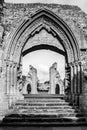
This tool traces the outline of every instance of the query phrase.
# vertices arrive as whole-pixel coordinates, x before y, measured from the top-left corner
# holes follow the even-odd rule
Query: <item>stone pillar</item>
[[[11,66],[13,65],[9,64],[9,96],[11,93]]]
[[[12,104],[12,70],[13,72],[12,62],[10,62],[9,65],[10,69],[9,67],[9,108]]]
[[[77,87],[77,91],[80,95],[80,65],[78,63],[78,69],[77,80],[78,82]]]
[[[73,76],[74,78],[73,71],[73,66],[74,65],[70,64],[70,89],[71,93],[70,91],[71,95],[71,99],[72,101],[73,90],[74,92],[73,88],[74,89],[73,85],[74,87],[73,82]]]
[[[50,94],[55,94],[55,77],[57,73],[57,63],[56,62],[50,67],[49,71],[50,79]]]
[[[16,95],[17,91],[17,64],[15,62],[14,67],[14,95]]]
[[[74,65],[74,93],[77,94],[77,72],[78,70],[76,62]]]
[[[6,79],[7,81],[6,77],[7,79],[6,74],[7,76],[6,72],[7,74],[6,69],[7,71],[6,65],[6,61],[4,61],[3,67],[1,72],[0,75],[0,120],[2,120],[5,115],[7,110],[8,110],[9,107],[8,102],[7,90],[6,86],[7,88],[6,84],[7,83]]]
[[[76,89],[77,93],[77,104],[79,108],[79,102],[80,90],[80,84],[81,86],[80,82],[81,78],[80,80],[80,66],[78,62],[77,67],[77,91]]]
[[[16,85],[14,84],[18,82],[16,81],[15,83],[15,79],[14,81],[15,77],[17,78],[17,75],[15,76],[15,64],[14,63],[12,64],[13,63],[8,63],[7,66],[7,93],[9,101],[9,106],[11,106],[11,104],[14,100],[15,96],[16,97],[15,87]],[[16,69],[16,71],[17,71],[17,70]]]
[[[14,85],[13,83],[14,79],[13,81],[14,77],[14,73],[13,75],[14,71],[14,67],[12,62],[11,65],[11,90],[10,88],[11,92],[10,90],[11,93],[9,94],[13,95],[13,91]]]
[[[80,69],[80,94],[82,94],[82,89],[83,83],[82,85],[83,81],[83,70],[81,62],[79,63]]]
[[[70,66],[71,68],[71,89],[72,97],[72,101],[77,104],[79,104],[79,95],[81,92],[82,85],[80,84],[82,84],[82,80],[81,82],[82,77],[80,76],[82,76],[81,72],[81,68],[80,64],[76,63],[75,63]],[[81,86],[81,88],[79,87]]]
[[[4,94],[7,95],[7,62],[5,61],[3,68],[5,69],[1,70],[4,72],[2,73],[4,81],[3,80],[4,88]]]
[[[6,64],[6,69],[5,80],[6,78],[5,85],[6,83],[5,90],[5,94],[7,94],[7,62]]]
[[[71,63],[70,66],[71,73],[70,71],[71,75],[70,78],[71,76],[70,80],[71,94],[71,99],[74,104],[75,102],[75,97],[77,86],[76,82],[77,84],[77,68],[75,63]]]
[[[55,87],[54,89],[55,86],[54,81],[55,73],[53,73],[53,71],[50,67],[50,94],[55,94]]]
[[[22,64],[16,63],[14,63],[14,90],[13,88],[14,96],[14,100],[13,104],[14,102],[13,106],[14,105],[16,100],[20,100],[24,99],[23,95],[22,94]],[[19,78],[18,79],[18,77],[19,77]]]
[[[74,74],[75,68],[73,67],[75,67],[73,63],[72,62],[73,72],[73,82],[72,80],[73,84],[73,88],[72,97],[73,104],[75,100],[75,72]]]
[[[7,64],[7,93],[8,97],[10,93],[10,66],[8,62]]]
[[[13,74],[12,81],[12,93],[13,99],[12,97],[13,103],[14,106],[16,99],[17,101],[17,64],[15,62],[13,65],[13,69],[12,76]]]
[[[86,89],[83,88],[87,88],[87,85],[86,85],[87,83],[85,84],[85,79],[84,82],[83,82],[83,67],[82,67],[82,63],[81,62],[79,63],[80,72],[79,72],[80,80],[79,80],[79,84],[81,85],[79,86],[79,103],[80,105],[79,106],[82,109],[81,107],[82,107],[82,105],[84,104],[84,107],[85,107],[85,104],[83,102],[85,102],[85,96],[84,95],[85,95],[86,92]],[[84,83],[84,86],[83,83]],[[84,96],[84,99],[83,99]],[[86,99],[87,100],[87,98]],[[85,87],[86,86],[86,87]],[[83,93],[84,93],[84,94]],[[84,100],[84,101],[83,101]]]
[[[37,94],[37,71],[34,67],[30,65],[30,73],[32,77],[32,83],[31,94]]]
[[[79,70],[80,72],[78,62],[74,65],[76,66],[76,70],[75,83],[75,104],[79,106],[79,91],[78,93],[79,85],[80,85],[79,82],[80,81],[79,77],[80,75],[79,74]]]
[[[72,95],[73,91],[73,68],[71,64],[70,65],[70,85],[71,89],[70,87],[70,92]]]
[[[74,66],[74,81],[73,79],[74,83],[74,96],[73,94],[74,98],[73,99],[75,100],[73,100],[76,105],[78,101],[78,63],[75,63]]]

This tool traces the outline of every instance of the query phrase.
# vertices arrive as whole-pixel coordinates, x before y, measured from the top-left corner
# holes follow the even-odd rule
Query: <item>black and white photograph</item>
[[[0,0],[0,130],[66,130],[86,130],[87,124],[87,0]]]

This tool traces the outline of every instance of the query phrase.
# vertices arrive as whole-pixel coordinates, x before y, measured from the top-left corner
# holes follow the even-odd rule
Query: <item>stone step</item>
[[[43,108],[39,107],[17,107],[14,109],[19,109],[32,110],[47,110],[45,109],[50,110],[59,110],[57,111],[62,110],[63,111],[64,110],[76,112],[79,112],[74,109],[68,108],[63,109],[65,108],[61,108],[55,107],[57,108],[51,107],[52,108],[46,107]]]
[[[15,110],[19,111],[19,113],[24,114],[25,114],[25,113],[29,115],[32,114],[38,114],[36,115],[41,114],[39,115],[50,114],[48,115],[52,114],[57,115],[55,114],[60,115],[61,113],[62,117],[64,115],[68,116],[66,115],[70,116],[73,115],[75,118],[76,114],[76,111],[78,114],[78,110],[76,110],[77,106],[73,106],[75,107],[69,105],[70,103],[65,101],[64,99],[56,98],[58,99],[52,98],[45,98],[47,99],[41,98],[42,99],[38,98],[40,99],[36,98],[37,99],[30,98],[32,99],[28,98],[30,99],[20,100],[22,101],[17,101],[17,103],[15,105]]]
[[[62,109],[73,110],[73,111],[76,110],[71,108],[73,107],[69,106],[49,106],[51,107],[47,106],[25,106],[19,105],[21,106],[15,106],[15,108],[24,109],[58,109],[62,110],[60,109],[64,110]]]
[[[47,101],[45,102],[52,101],[58,101],[61,102],[59,101],[64,102],[68,102],[64,99],[60,99],[56,98],[58,99],[54,98],[40,98],[42,99],[38,98],[28,98],[30,99],[26,99],[16,100],[20,102],[23,101]]]
[[[59,113],[63,114],[67,113],[68,114],[77,114],[75,111],[71,110],[64,110],[52,109],[18,109],[19,112],[31,112],[29,113],[34,112],[44,112],[42,113],[47,112],[51,112],[56,113],[54,112],[61,114]]]
[[[39,99],[44,98],[48,98],[51,99],[49,98],[60,99],[66,99],[66,96],[61,94],[62,95],[58,94],[60,95],[56,94],[47,94],[43,93],[45,94],[22,94],[24,95],[24,99],[28,99],[33,98],[34,99],[38,98]]]
[[[66,115],[71,116],[72,115],[76,117],[76,113],[72,112],[67,112],[69,111],[65,112],[67,111],[58,111],[52,110],[54,111],[50,110],[51,111],[46,110],[42,110],[38,111],[39,110],[34,110],[30,111],[32,110],[27,111],[23,110],[19,110],[18,113],[21,114],[26,114],[27,112],[28,116],[30,114],[35,114],[36,112],[37,115],[41,114],[45,115],[43,114],[49,114],[49,112],[51,116],[52,114],[57,115],[61,115],[59,114],[64,115],[65,115],[68,116]]]
[[[28,100],[32,99],[30,100],[34,99],[38,100],[36,99],[41,100],[46,100],[44,99],[52,100],[50,99],[57,100],[65,100],[65,98],[52,97],[47,97],[43,96],[45,97],[30,97],[25,99],[24,97],[24,100]],[[67,99],[66,98],[66,100],[67,100]]]
[[[42,117],[47,118],[45,117],[49,118],[47,117],[51,118],[50,117],[53,119],[56,118],[56,119],[64,117],[62,118],[70,118],[83,119],[85,118],[83,115],[77,114],[81,116],[79,117],[76,116],[78,115],[74,113],[66,114],[68,113],[61,114],[63,113],[55,113],[57,112],[53,113],[47,112],[42,113],[38,112],[40,113],[32,112],[30,112],[30,113],[26,111],[27,112],[22,113],[22,114],[18,112],[19,113],[15,112],[9,114],[11,115],[6,115],[6,117],[11,118],[19,118],[17,117],[22,118],[23,117],[28,118],[32,118],[30,117],[34,118],[38,118],[36,119],[40,118],[44,118]]]
[[[45,122],[45,123],[48,122],[50,123],[55,122],[68,121],[76,123],[77,122],[85,122],[86,119],[82,113],[80,113],[80,111],[77,106],[74,106],[68,102],[66,100],[63,96],[59,97],[55,96],[56,95],[51,95],[48,97],[44,95],[43,95],[39,97],[36,94],[34,98],[34,95],[26,95],[25,99],[23,100],[18,100],[15,104],[13,108],[12,112],[8,113],[8,114],[5,119],[5,124],[6,122],[7,121],[11,123],[11,121],[14,122],[28,122],[26,123],[42,122],[40,123]]]
[[[67,116],[76,116],[76,113],[74,112],[63,111],[53,110],[54,111],[50,110],[46,110],[48,109],[42,110],[26,110],[21,109],[21,110],[16,111],[18,112],[14,112],[14,114],[18,114],[17,113],[21,115],[23,114],[26,115],[32,115],[30,114],[35,115],[33,114],[38,115],[54,115]],[[77,116],[77,118],[78,118],[78,117]]]
[[[35,104],[31,103],[33,104],[17,104],[14,106],[25,106],[23,107],[27,106],[28,108],[28,106],[37,107],[41,106],[44,107],[61,107],[59,108],[63,107],[67,107],[72,108],[74,109],[78,107],[77,106],[73,107],[75,106],[71,106],[66,104],[52,104],[54,105],[50,104]]]
[[[75,114],[79,113],[79,112],[75,110],[69,109],[65,110],[67,109],[49,109],[51,108],[47,109],[34,108],[26,109],[28,108],[24,109],[26,108],[19,108],[16,110],[21,111],[19,110],[26,111],[43,111],[47,110],[48,111],[52,111],[61,112],[62,110],[62,114],[64,111],[64,113],[66,112],[73,113],[77,113]],[[79,114],[79,116],[80,116],[80,115]]]
[[[37,101],[39,100],[30,100],[26,101],[22,100],[24,101],[17,101],[17,103],[36,103],[34,102],[39,103],[59,103],[63,104],[61,103],[70,104],[68,102],[62,101],[50,100],[49,101],[43,100]]]
[[[75,109],[70,106],[25,106],[19,105],[21,106],[16,106],[13,108],[18,108],[31,109],[35,108],[40,109],[71,109],[77,111],[79,110],[77,109]],[[79,111],[80,113],[80,110]]]
[[[78,118],[76,113],[61,113],[63,112],[59,113],[60,112],[56,113],[58,112],[46,111],[45,112],[39,111],[40,112],[36,111],[31,111],[33,112],[29,111],[28,112],[26,111],[22,112],[24,111],[21,112],[23,113],[19,112],[20,115],[25,115],[25,116],[29,115],[36,116],[43,116],[41,115],[46,116],[51,116],[49,115],[53,116],[53,115],[58,117],[56,118],[63,118],[61,117],[65,118],[76,119],[81,119],[79,120],[86,118],[83,116],[79,116]],[[17,114],[17,113],[16,112],[16,114]],[[79,115],[79,114],[78,113],[78,115]]]
[[[29,115],[31,116],[23,115],[19,116],[21,115],[9,115],[11,116],[6,116],[3,120],[3,125],[8,125],[11,126],[9,125],[13,126],[12,125],[18,126],[16,125],[20,126],[20,124],[23,126],[35,126],[35,129],[37,125],[41,125],[40,126],[42,125],[47,126],[47,125],[51,126],[49,125],[62,126],[72,126],[70,127],[74,126],[78,126],[77,125],[79,126],[87,124],[86,121],[86,119],[84,118],[79,119],[75,117],[64,117],[52,115],[51,116],[49,115],[44,115],[46,116],[42,115],[41,116],[35,115],[36,116]]]
[[[19,102],[26,102],[24,103],[31,102],[59,102],[63,103],[64,102],[65,104],[65,100],[53,99],[30,99],[26,100],[18,100],[17,102],[21,103]],[[67,101],[66,103],[68,103]]]
[[[47,100],[49,99],[39,99],[41,100],[33,99],[35,100],[31,99],[27,99],[29,100],[19,100],[16,102],[61,102],[62,103],[63,102],[70,103],[65,101],[66,100],[61,100],[51,99]]]
[[[22,103],[24,104],[20,103],[16,103],[15,106],[26,106],[24,105],[29,106],[69,106],[69,107],[71,106],[67,104],[63,104],[59,103],[61,104],[57,103],[52,103],[54,104],[46,103]]]
[[[46,99],[47,100],[25,100],[17,101],[16,104],[31,104],[29,103],[34,104],[65,104],[69,105],[69,102],[61,101],[63,100],[58,101],[54,100],[50,100]]]

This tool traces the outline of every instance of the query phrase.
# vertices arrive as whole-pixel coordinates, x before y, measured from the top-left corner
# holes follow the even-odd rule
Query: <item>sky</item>
[[[63,78],[64,80],[65,74],[65,60],[64,56],[61,55],[55,52],[49,50],[41,49],[43,50],[38,50],[30,53],[24,56],[23,59],[23,75],[27,75],[29,71],[29,65],[33,65],[37,70],[37,74],[40,81],[41,82],[43,82],[49,80],[49,67],[51,67],[54,62],[57,62],[57,69],[59,72],[62,80]]]
[[[5,0],[5,2],[19,3],[38,3],[36,2],[40,3],[50,3],[63,4],[72,5],[76,5],[80,7],[86,14],[87,12],[87,0],[45,0],[47,1],[43,0]],[[46,2],[44,2],[44,1],[45,1]]]

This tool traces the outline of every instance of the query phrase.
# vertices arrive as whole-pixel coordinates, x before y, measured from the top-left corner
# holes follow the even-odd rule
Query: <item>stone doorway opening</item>
[[[82,93],[82,71],[80,59],[80,52],[78,44],[74,34],[73,33],[69,26],[58,16],[54,13],[49,10],[45,9],[41,9],[36,12],[32,17],[31,15],[31,20],[29,19],[24,19],[24,21],[18,26],[17,26],[16,30],[9,35],[5,42],[6,42],[5,47],[4,45],[5,50],[3,54],[3,61],[2,74],[3,86],[6,99],[5,100],[8,105],[8,107],[13,106],[14,106],[13,103],[18,109],[16,110],[22,114],[31,115],[31,110],[29,109],[33,104],[33,109],[32,114],[38,114],[42,115],[42,113],[49,115],[54,114],[54,115],[58,114],[60,118],[60,112],[60,110],[63,117],[65,113],[65,111],[61,111],[61,107],[59,112],[57,108],[61,106],[64,108],[63,104],[64,105],[69,108],[66,104],[65,100],[66,96],[64,94],[66,94],[69,101],[78,106],[80,101],[80,97]],[[37,86],[40,86],[38,82],[37,73],[38,72],[36,67],[32,66],[32,64],[30,64],[30,73],[29,70],[29,65],[27,71],[28,72],[29,72],[26,78],[23,74],[22,76],[23,70],[22,71],[23,65],[23,57],[24,57],[29,53],[34,52],[37,50],[41,50],[43,49],[50,50],[55,52],[65,57],[65,67],[63,73],[65,70],[65,76],[62,83],[60,76],[60,70],[61,69],[57,68],[57,61],[50,64],[49,69],[49,80],[45,80],[45,85],[49,85],[50,83],[50,87],[47,95],[46,96],[40,95],[38,97],[38,91]],[[25,93],[26,99],[21,91],[25,88],[26,91],[28,88],[28,92]],[[59,87],[56,85],[59,84],[59,86],[63,86],[64,87],[60,87],[60,93],[59,91]],[[37,110],[36,104],[37,105],[39,109],[39,105],[41,105],[40,109]],[[26,96],[26,95],[30,95],[31,93],[32,97]],[[27,110],[26,110],[25,101],[27,106]],[[62,94],[65,96],[60,95],[58,94]],[[49,110],[50,106],[52,108]],[[20,107],[20,103],[21,105],[21,110]],[[30,86],[31,84],[31,88],[30,90]],[[23,106],[25,106],[24,110]],[[73,111],[72,109],[69,111]],[[27,61],[29,60],[28,58]],[[26,84],[25,82],[26,79]],[[30,102],[31,99],[31,104]],[[38,102],[39,99],[39,104]],[[54,109],[53,107],[54,104]]]
[[[59,84],[56,84],[55,92],[56,94],[60,94],[60,88]]]
[[[36,48],[39,49],[46,47],[45,49],[49,47],[47,46],[50,46],[50,49],[54,48],[61,54],[65,56],[65,79],[64,84],[65,82],[65,88],[67,85],[67,89],[69,90],[69,94],[67,94],[70,99],[71,100],[77,102],[76,98],[77,99],[78,99],[82,92],[82,78],[81,76],[82,70],[80,62],[80,54],[78,44],[74,34],[67,24],[58,16],[52,12],[46,9],[41,9],[36,12],[31,19],[33,20],[25,19],[22,24],[18,26],[18,28],[12,33],[9,36],[6,41],[6,46],[5,52],[3,55],[3,76],[7,76],[3,78],[4,82],[3,87],[4,85],[6,96],[11,100],[7,101],[10,105],[16,101],[18,99],[20,99],[19,94],[21,91],[23,86],[21,82],[22,82],[22,61],[23,57],[34,49]],[[55,90],[52,86],[51,92],[49,92],[55,94]],[[35,89],[33,89],[33,94],[36,93],[37,90]],[[36,88],[36,82],[34,85],[35,87]],[[56,69],[52,69],[55,71],[56,71]],[[39,36],[37,35],[40,34]],[[32,65],[31,68],[32,70]],[[71,81],[69,82],[66,81]],[[78,80],[78,85],[77,83]],[[70,98],[69,96],[70,94]]]
[[[64,84],[65,78],[65,59],[64,55],[62,55],[57,52],[50,50],[49,51],[50,47],[45,45],[44,48],[47,48],[45,49],[41,49],[30,52],[22,58],[22,62],[23,64],[22,68],[23,72],[22,73],[22,77],[25,78],[25,82],[24,79],[21,79],[26,83],[24,83],[22,87],[23,87],[23,93],[26,94],[27,92],[25,90],[27,83],[30,83],[31,85],[31,93],[29,94],[56,94],[55,88],[56,90],[56,85],[57,83],[60,84],[61,90],[60,88],[61,92],[58,94],[64,94],[64,88],[65,90],[64,86],[65,82]],[[43,44],[42,47],[43,48]]]
[[[31,85],[29,83],[27,86],[27,93],[30,94],[31,92]]]

